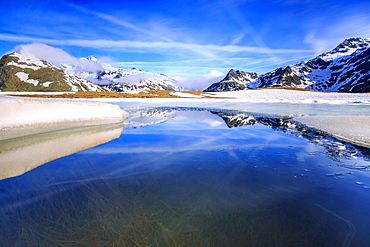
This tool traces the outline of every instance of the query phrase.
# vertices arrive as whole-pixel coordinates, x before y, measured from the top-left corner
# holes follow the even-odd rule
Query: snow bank
[[[370,147],[370,129],[367,124],[370,122],[370,116],[319,116],[308,116],[295,119],[307,125],[326,132],[339,139],[353,143],[363,146]]]
[[[29,134],[38,133],[63,128],[67,126],[81,126],[123,122],[129,115],[118,106],[100,102],[96,102],[76,100],[42,99],[23,98],[19,97],[0,96],[0,110],[1,114],[0,123],[0,140],[22,135],[26,133]]]
[[[183,92],[172,92],[174,93],[169,93],[172,95],[181,97],[190,98],[201,98],[204,96],[200,95],[197,95],[189,93]]]
[[[264,89],[260,90],[250,90],[227,92],[218,92],[214,93],[214,97],[227,97],[234,98],[234,101],[251,102],[276,102],[299,103],[365,103],[370,103],[370,93],[365,93],[361,94],[357,93],[328,93],[308,91],[289,90],[283,89]]]
[[[183,92],[172,92],[171,94],[185,98],[116,98],[94,99],[95,100],[109,102],[134,102],[153,103],[188,102],[224,102],[237,103],[241,102],[258,103],[298,103],[309,104],[314,103],[337,104],[359,103],[366,104],[370,104],[370,93],[329,93],[309,91],[304,91],[281,89],[263,89],[259,90],[249,90],[225,92],[215,92],[205,93],[200,95]],[[202,96],[206,97],[208,98],[202,98]]]

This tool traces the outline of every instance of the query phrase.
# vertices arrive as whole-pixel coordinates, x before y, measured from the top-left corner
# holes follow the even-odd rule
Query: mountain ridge
[[[316,91],[333,92],[350,92],[355,93],[370,92],[370,39],[356,38],[350,38],[345,40],[333,49],[318,56],[308,61],[304,61],[278,68],[273,71],[259,75],[251,80],[246,80],[244,74],[240,70],[238,76],[235,76],[234,70],[230,70],[227,76],[219,82],[213,84],[203,91],[205,92],[226,91],[235,91],[249,89],[276,87],[288,87],[308,89]],[[254,73],[244,72],[246,74],[252,74]]]
[[[31,46],[21,46],[16,52],[3,56],[0,61],[0,91],[37,91],[41,92],[64,91],[112,91],[121,92],[155,90],[185,91],[184,78],[179,81],[165,75],[141,70],[136,68],[126,69],[114,67],[107,63],[102,62],[93,56],[76,58],[59,49],[63,59],[48,56],[42,59],[37,57]],[[286,87],[327,92],[348,92],[355,93],[370,92],[370,39],[358,38],[346,39],[330,51],[323,53],[308,61],[304,61],[281,67],[267,73],[260,74],[231,69],[221,81],[213,83],[206,88],[198,89],[208,92],[236,91],[260,88]],[[189,78],[188,84],[194,86],[198,82],[205,86],[213,81],[205,76],[203,79],[208,81],[199,82],[197,77],[193,83]],[[42,48],[52,51],[52,47],[43,44]],[[39,56],[45,55],[51,53],[46,51]],[[44,60],[49,59],[54,63]],[[61,60],[66,62],[56,62]]]

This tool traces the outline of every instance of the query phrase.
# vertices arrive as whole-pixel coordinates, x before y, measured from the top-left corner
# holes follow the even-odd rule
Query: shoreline
[[[262,109],[251,109],[254,111],[269,114],[284,115],[289,112],[295,114],[290,114],[294,119],[304,124],[317,129],[342,140],[366,147],[370,147],[370,130],[367,125],[370,121],[370,93],[357,94],[353,93],[328,93],[287,89],[263,89],[259,90],[247,90],[241,91],[209,93],[184,91],[180,92],[170,91],[157,91],[124,93],[88,92],[66,93],[60,92],[54,93],[0,92],[0,103],[6,99],[17,103],[24,113],[25,109],[24,104],[19,104],[19,101],[30,102],[59,102],[60,106],[66,103],[77,102],[77,105],[86,103],[97,104],[115,105],[119,103],[124,110],[124,103],[131,105],[165,106],[171,104],[171,106],[192,107],[200,106],[203,107],[215,107],[249,111],[250,105],[255,103],[263,105]],[[344,105],[347,107],[346,112],[342,112],[336,108]],[[334,111],[326,111],[325,105],[329,106]],[[9,111],[8,115],[14,117],[14,111]],[[3,124],[8,124],[5,116],[2,120]],[[38,113],[39,117],[47,112],[46,108],[42,113]],[[353,112],[352,109],[361,109],[359,112]],[[304,106],[308,106],[313,109],[306,110]],[[99,114],[93,113],[94,117],[98,117]]]
[[[340,104],[344,103],[363,104],[370,104],[370,93],[347,93],[310,91],[278,88],[280,89],[268,88],[267,89],[249,90],[236,91],[214,92],[179,91],[173,91],[157,90],[134,92],[54,92],[50,93],[46,92],[41,93],[33,92],[0,92],[0,95],[5,95],[22,97],[39,98],[56,98],[73,99],[77,98],[92,99],[106,99],[110,101],[123,101],[134,102],[158,100],[171,102],[182,101],[187,101],[194,102],[194,100],[202,102],[204,101],[225,102],[252,102],[265,103],[269,102],[306,103],[321,103]]]

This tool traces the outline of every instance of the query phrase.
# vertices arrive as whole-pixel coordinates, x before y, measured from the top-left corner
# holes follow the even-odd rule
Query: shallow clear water
[[[355,146],[321,134],[289,119],[269,117],[228,110],[189,108],[158,108],[131,110],[132,118],[125,126],[119,138],[97,146],[47,163],[20,176],[0,180],[0,246],[366,246],[370,245],[368,230],[370,226],[370,211],[369,149]]]

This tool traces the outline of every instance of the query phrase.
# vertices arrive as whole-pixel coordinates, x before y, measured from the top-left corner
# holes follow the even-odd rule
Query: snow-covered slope
[[[30,91],[28,92],[36,91],[40,92],[71,91],[110,91],[89,81],[67,73],[46,61],[40,59],[34,56],[28,54],[24,54],[21,49],[19,52],[16,52],[3,56],[0,61],[0,91]]]
[[[111,90],[119,92],[153,90],[180,90],[182,89],[175,84],[175,80],[165,75],[149,72],[134,68],[128,69],[116,68],[106,63],[100,61],[93,56],[89,56],[84,58],[80,58],[80,65],[78,66],[66,63],[62,64],[62,69],[68,73],[91,81]]]
[[[329,92],[352,92],[356,93],[363,92],[370,92],[370,39],[355,38],[351,38],[345,40],[331,51],[324,53],[306,62],[305,61],[279,68],[271,72],[260,75],[252,80],[246,80],[242,73],[233,76],[232,80],[224,80],[209,87],[206,91],[233,91],[247,89],[277,87],[284,87],[303,88],[313,90]]]

